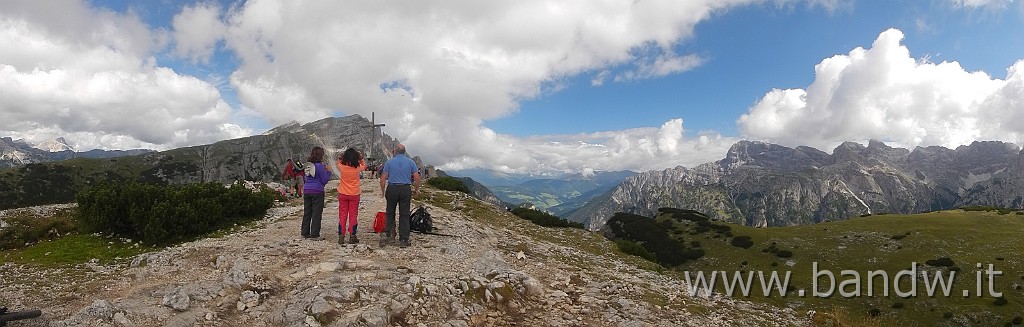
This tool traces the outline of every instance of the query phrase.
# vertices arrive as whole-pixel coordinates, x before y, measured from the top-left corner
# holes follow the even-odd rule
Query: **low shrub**
[[[780,258],[789,258],[793,256],[793,252],[789,250],[780,250],[774,254]]]
[[[641,245],[633,241],[622,239],[616,239],[615,243],[618,249],[624,253],[640,257],[652,262],[657,262],[656,258],[654,254],[647,250]]]
[[[950,258],[946,257],[941,257],[943,258],[934,259],[925,261],[925,264],[935,267],[950,267],[954,266],[954,263]]]
[[[613,215],[606,224],[612,238],[617,239],[624,239],[636,242],[649,252],[654,254],[657,263],[665,267],[675,267],[692,258],[698,258],[704,255],[703,250],[686,250],[681,240],[669,236],[669,232],[663,228],[652,218],[620,212]]]
[[[742,248],[747,249],[751,248],[754,244],[754,243],[749,236],[739,236],[732,238],[733,239],[729,242],[734,246]]]
[[[583,229],[584,227],[582,223],[574,222],[543,212],[536,210],[519,207],[521,208],[516,208],[511,211],[513,214],[519,217],[530,221],[538,225],[548,227],[566,227]]]
[[[217,183],[207,183],[163,186],[133,182],[107,182],[84,190],[76,196],[78,204],[76,215],[80,223],[89,232],[109,234],[140,240],[146,244],[162,245],[183,241],[235,224],[260,219],[273,204],[276,193],[266,187],[254,193],[239,183],[226,187]]]
[[[468,194],[471,194],[471,192],[464,182],[456,178],[452,177],[445,176],[443,177],[437,177],[431,178],[427,180],[427,184],[436,188],[443,190],[460,192]]]
[[[690,260],[697,260],[705,256],[706,252],[705,250],[701,249],[688,249],[682,251],[682,255],[685,259]]]

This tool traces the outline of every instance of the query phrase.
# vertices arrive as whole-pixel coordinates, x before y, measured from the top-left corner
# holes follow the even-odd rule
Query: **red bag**
[[[386,227],[386,213],[384,212],[378,212],[375,217],[373,225],[373,229],[375,233],[381,233],[385,231]]]

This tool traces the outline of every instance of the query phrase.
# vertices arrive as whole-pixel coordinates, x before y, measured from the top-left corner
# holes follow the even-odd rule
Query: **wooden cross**
[[[383,124],[375,124],[375,112],[371,112],[371,124],[364,127],[371,128],[371,139],[370,150],[368,155],[372,155],[373,148],[376,144],[375,140],[377,133],[377,128],[386,126]],[[367,159],[373,159],[372,157]],[[383,154],[386,156],[386,153]]]

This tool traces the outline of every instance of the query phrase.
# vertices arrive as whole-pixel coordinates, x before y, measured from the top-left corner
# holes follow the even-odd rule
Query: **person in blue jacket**
[[[304,238],[311,239],[322,239],[320,235],[321,223],[324,206],[325,196],[325,186],[331,178],[332,172],[326,168],[323,162],[325,151],[322,147],[317,146],[313,148],[307,162],[305,169],[305,180],[303,191],[304,208],[301,229],[301,234]]]

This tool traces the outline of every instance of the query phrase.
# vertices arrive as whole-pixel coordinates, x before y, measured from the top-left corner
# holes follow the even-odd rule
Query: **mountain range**
[[[907,149],[891,147],[879,141],[870,141],[866,146],[852,142],[841,143],[831,154],[809,147],[794,148],[754,141],[741,141],[732,146],[724,159],[690,168],[680,167],[642,173],[627,179],[610,191],[598,196],[567,218],[582,223],[592,230],[598,229],[617,211],[653,217],[659,207],[686,208],[706,213],[714,219],[756,227],[802,225],[879,213],[913,213],[976,205],[1016,208],[1024,207],[1024,152],[1015,144],[1000,142],[977,142],[952,149],[936,146]]]
[[[21,140],[15,140],[10,137],[1,137],[0,142],[0,168],[8,168],[33,163],[53,162],[75,158],[110,158],[134,155],[153,152],[153,150],[144,149],[122,150],[102,150],[96,149],[77,153],[63,138],[59,138],[33,145]]]
[[[30,205],[70,202],[77,191],[101,181],[122,179],[165,184],[200,182],[218,182],[227,183],[239,180],[264,181],[279,181],[284,163],[288,158],[304,161],[313,145],[323,147],[331,161],[349,147],[361,148],[371,160],[383,158],[396,141],[386,134],[374,135],[368,120],[358,115],[343,117],[332,117],[302,125],[295,123],[280,126],[263,134],[202,145],[114,158],[76,158],[61,161],[39,160],[35,158],[48,158],[45,151],[26,149],[9,138],[4,138],[0,145],[4,151],[13,147],[28,155],[20,157],[28,163],[0,170],[0,189],[13,191],[0,193],[0,209]],[[422,164],[417,157],[413,157],[418,164]],[[334,171],[334,165],[328,165]]]

